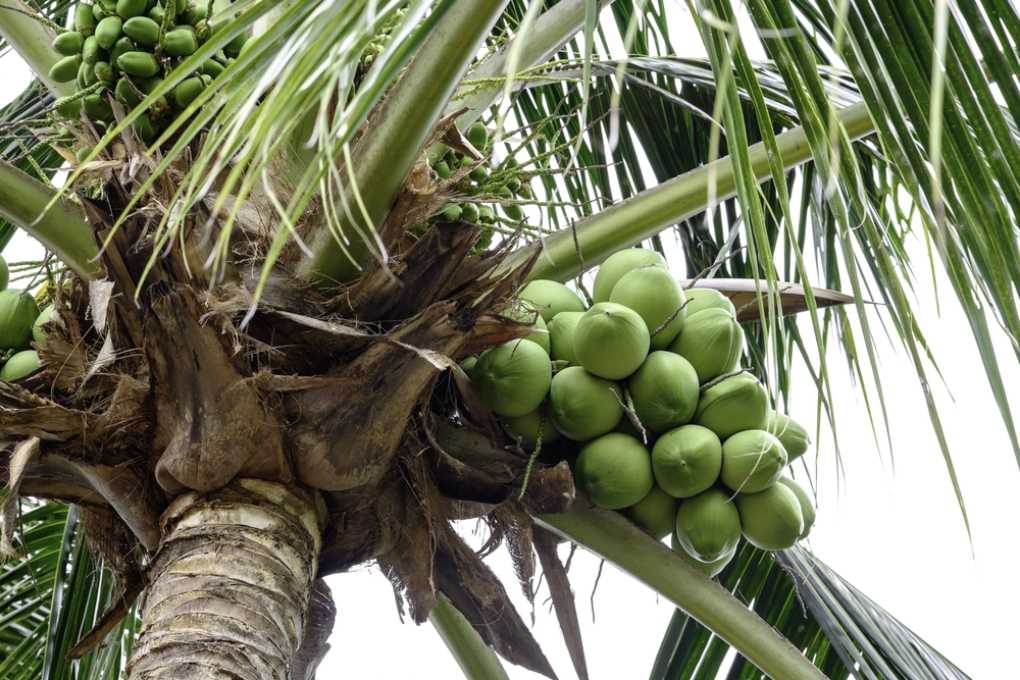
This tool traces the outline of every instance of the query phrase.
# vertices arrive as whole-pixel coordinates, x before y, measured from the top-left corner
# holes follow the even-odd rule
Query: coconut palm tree
[[[53,117],[74,108],[83,90],[50,74],[59,57],[49,45],[76,13],[73,4],[16,2],[0,10],[0,34],[40,76],[4,113],[7,146],[0,167],[0,245],[21,227],[55,255],[33,268],[57,307],[36,373],[0,385],[5,553],[33,558],[8,567],[0,587],[12,608],[0,630],[10,677],[68,674],[63,658],[84,658],[83,673],[130,677],[313,677],[337,610],[321,578],[372,560],[381,567],[413,621],[433,620],[471,677],[500,677],[496,656],[553,677],[552,669],[495,576],[450,526],[456,518],[485,517],[494,543],[507,542],[525,584],[540,557],[579,676],[587,677],[566,573],[556,553],[554,534],[569,537],[638,577],[683,609],[665,637],[657,677],[671,677],[709,644],[718,665],[726,643],[772,678],[842,677],[862,663],[891,678],[904,668],[952,668],[797,548],[773,557],[745,547],[716,584],[622,517],[575,498],[570,471],[508,443],[456,362],[531,331],[500,316],[521,285],[531,279],[577,280],[617,250],[641,243],[662,250],[659,233],[672,228],[683,244],[680,279],[753,280],[741,311],[748,341],[745,362],[768,383],[780,407],[789,397],[788,366],[797,353],[809,358],[822,406],[829,405],[827,354],[835,332],[851,369],[874,377],[873,412],[887,418],[872,335],[875,321],[894,330],[926,387],[924,334],[909,305],[910,265],[902,239],[920,224],[963,306],[1019,461],[1020,451],[991,342],[988,314],[1015,340],[1020,322],[1011,290],[1020,282],[1020,255],[1011,216],[1020,205],[1015,43],[1020,13],[1001,0],[977,3],[694,0],[686,13],[652,2],[438,0],[210,1],[213,29],[195,17],[201,45],[191,56],[161,59],[164,79],[116,99],[99,84],[81,83],[112,109],[105,116]],[[252,37],[221,73],[202,82],[194,72],[245,33]],[[675,57],[680,25],[686,22],[705,44],[708,60]],[[813,623],[799,621],[783,565],[799,575]],[[964,506],[934,403],[929,410],[964,518]],[[862,338],[846,333],[847,302],[862,322]],[[50,184],[59,167],[74,168],[62,190]],[[889,305],[881,316],[867,309],[869,298]],[[156,117],[178,96],[176,118]],[[486,206],[466,221],[461,203]],[[490,134],[468,134],[479,120]]]

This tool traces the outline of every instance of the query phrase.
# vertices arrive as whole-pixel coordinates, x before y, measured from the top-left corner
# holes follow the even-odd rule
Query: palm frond
[[[832,680],[856,679],[966,680],[968,676],[889,614],[803,548],[798,547],[769,554],[744,542],[732,561],[718,577],[719,583],[743,601],[796,646]],[[740,654],[734,655],[723,640],[678,609],[665,633],[651,675],[651,680],[710,679],[721,677],[748,679],[766,677]]]

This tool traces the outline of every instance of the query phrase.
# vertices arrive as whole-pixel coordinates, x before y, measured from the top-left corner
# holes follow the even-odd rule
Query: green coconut
[[[682,501],[676,520],[676,536],[685,551],[700,561],[708,563],[718,560],[735,550],[741,536],[741,526],[740,517],[736,507],[730,499],[730,494],[716,486],[697,495]]]
[[[800,503],[795,493],[788,487],[782,484],[775,484],[759,492],[737,494],[734,502],[740,515],[743,534],[752,545],[764,550],[779,550],[793,547],[804,530],[804,520]]]
[[[809,535],[815,521],[817,515],[813,500],[806,490],[799,484],[791,478],[783,476],[778,480],[777,484],[782,484],[791,490],[797,497],[800,504],[804,525],[798,540],[802,540]]]
[[[810,443],[810,438],[806,429],[788,416],[770,409],[767,414],[765,423],[762,428],[774,434],[782,443],[788,454],[788,464],[792,462],[803,455],[808,450]]]
[[[684,293],[664,264],[655,264],[639,267],[625,274],[619,279],[610,296],[610,302],[617,303],[634,310],[642,317],[651,333],[656,333],[651,338],[650,350],[665,350],[680,333],[686,317],[686,310],[682,308],[685,300]]]
[[[33,325],[32,332],[33,339],[37,344],[45,346],[48,335],[41,330],[41,326],[48,322],[54,310],[54,306],[51,304],[44,308],[36,319]]]
[[[738,367],[743,346],[744,334],[738,323],[722,309],[708,309],[693,315],[688,314],[681,331],[674,341],[669,345],[668,349],[688,360],[697,372],[699,384],[704,384],[723,374],[734,371]]]
[[[729,553],[710,563],[706,563],[699,560],[686,551],[678,540],[675,531],[671,537],[671,548],[686,561],[710,578],[713,578],[719,574],[732,559],[736,553],[736,549]]]
[[[641,316],[629,308],[610,302],[594,304],[578,322],[575,329],[574,350],[580,365],[595,375],[612,380],[623,379],[635,372],[645,360],[650,344],[649,331]]]
[[[541,405],[531,412],[522,416],[512,417],[504,417],[502,421],[504,428],[511,438],[515,440],[519,438],[526,444],[534,445],[538,442],[540,429],[543,445],[560,439],[562,435],[556,428],[552,421],[550,405],[547,399],[545,405]]]
[[[725,310],[731,317],[736,318],[736,310],[730,299],[720,292],[714,289],[708,288],[696,287],[685,290],[685,294],[689,301],[686,309],[688,316],[695,314],[706,309],[715,308]]]
[[[574,334],[577,323],[585,312],[560,312],[548,322],[547,327],[549,332],[551,349],[550,355],[554,361],[566,361],[575,366],[579,365],[574,349]]]
[[[0,290],[0,352],[28,349],[33,336],[32,330],[34,322],[39,315],[39,309],[32,295],[25,291],[13,289]]]
[[[527,284],[519,293],[520,298],[531,303],[533,307],[539,310],[543,319],[547,322],[560,312],[568,311],[573,312],[585,312],[585,304],[577,294],[569,288],[558,282],[546,280],[534,280]]]
[[[610,433],[593,440],[581,449],[573,468],[575,482],[578,489],[596,505],[608,509],[623,509],[635,504],[650,492],[654,484],[650,453],[636,438],[620,433]]]
[[[0,291],[4,290],[7,288],[9,281],[9,270],[8,266],[6,262],[2,256],[0,256]]]
[[[15,381],[25,376],[34,371],[40,366],[38,354],[35,350],[26,350],[14,354],[4,365],[0,372],[0,379],[7,381]]]
[[[602,263],[596,274],[592,291],[593,302],[597,303],[610,301],[610,297],[613,290],[620,278],[637,267],[650,264],[666,264],[664,259],[657,251],[639,248],[631,248],[614,253]]]
[[[733,376],[726,377],[715,384],[702,390],[694,417],[692,422],[711,429],[722,441],[739,431],[759,428],[763,421],[769,405],[768,395],[764,387],[752,374],[744,372]]]
[[[668,494],[657,485],[653,485],[651,491],[642,499],[626,510],[627,516],[655,536],[661,539],[675,531],[676,519],[680,504],[680,500]]]
[[[547,354],[551,353],[550,337],[546,323],[537,309],[533,309],[526,305],[519,305],[503,312],[503,315],[520,323],[533,326],[533,332],[522,338],[538,344]]]
[[[656,441],[652,451],[653,470],[658,484],[669,494],[678,498],[689,498],[709,489],[718,478],[722,465],[722,446],[718,438],[711,430],[697,425],[686,425],[667,432]]]
[[[553,378],[549,393],[549,402],[553,425],[565,436],[576,441],[586,441],[612,431],[623,417],[623,409],[616,396],[623,397],[623,391],[617,383],[592,375],[579,366],[572,366],[559,371]]]
[[[732,490],[750,494],[761,491],[775,484],[780,477],[787,463],[787,453],[776,437],[764,430],[746,430],[734,434],[722,443],[722,468],[720,474],[720,481]]]
[[[689,423],[695,412],[699,395],[699,384],[695,370],[684,358],[672,353],[663,351],[654,351],[649,353],[639,369],[629,378],[628,385],[636,414],[645,428],[658,433]]]
[[[477,395],[484,405],[495,413],[509,417],[522,416],[536,409],[548,393],[552,377],[551,364],[548,354],[536,343],[517,340],[484,352],[480,357],[472,373],[472,384]]]
[[[459,365],[462,369],[467,374],[469,378],[473,377],[473,372],[478,360],[478,356],[471,356],[462,360]]]

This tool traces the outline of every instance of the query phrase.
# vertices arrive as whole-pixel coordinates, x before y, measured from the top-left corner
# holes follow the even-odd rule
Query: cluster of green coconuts
[[[57,114],[67,119],[77,119],[81,110],[95,123],[103,128],[114,120],[110,99],[115,99],[129,111],[161,84],[162,80],[200,47],[217,29],[206,22],[207,3],[174,0],[165,6],[157,0],[96,0],[95,4],[81,3],[74,8],[74,29],[60,34],[53,41],[52,48],[63,57],[54,64],[48,75],[57,83],[76,82],[79,92],[58,107]],[[150,105],[148,115],[140,117],[134,124],[143,142],[152,142],[179,113],[190,104],[215,77],[239,55],[248,38],[243,32],[217,54],[202,64],[167,96],[162,96]]]
[[[526,218],[521,204],[498,202],[532,198],[528,174],[520,172],[518,163],[512,157],[491,173],[482,165],[476,166],[463,176],[457,187],[458,194],[464,197],[460,202],[451,202],[444,205],[442,211],[433,217],[433,221],[450,221],[460,219],[479,224],[494,224],[497,220],[496,206],[511,222],[519,222]],[[454,151],[449,151],[443,158],[433,164],[432,169],[441,180],[448,180],[459,168],[475,164],[472,159]],[[489,145],[489,135],[484,123],[473,123],[465,136],[475,149],[485,152]]]
[[[40,365],[37,351],[31,348],[32,341],[44,345],[47,337],[41,330],[41,326],[48,321],[53,311],[53,306],[49,305],[41,312],[34,297],[28,291],[8,288],[9,270],[4,260],[0,257],[0,379],[8,381],[17,380],[36,370]]]
[[[569,439],[581,447],[574,460],[567,452],[578,490],[599,507],[620,510],[660,539],[672,533],[673,548],[709,577],[717,575],[734,555],[742,535],[761,550],[787,549],[808,535],[815,518],[815,508],[807,492],[783,473],[790,462],[804,454],[810,442],[805,428],[771,408],[766,388],[752,374],[739,369],[744,335],[728,297],[705,287],[682,290],[657,252],[632,248],[612,255],[597,271],[589,310],[578,295],[557,281],[533,280],[518,293],[520,305],[509,310],[506,315],[536,327],[532,334],[461,362],[481,402],[499,416],[511,439],[547,450],[570,451]]]

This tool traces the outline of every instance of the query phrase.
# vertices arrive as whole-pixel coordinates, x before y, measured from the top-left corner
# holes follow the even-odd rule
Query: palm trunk
[[[128,680],[163,678],[186,679],[276,680],[291,677],[292,664],[307,628],[309,603],[321,548],[321,523],[324,513],[316,496],[301,489],[253,479],[239,479],[222,489],[208,494],[191,492],[178,497],[163,516],[163,539],[152,566],[152,577],[142,615],[144,624],[127,671]]]

